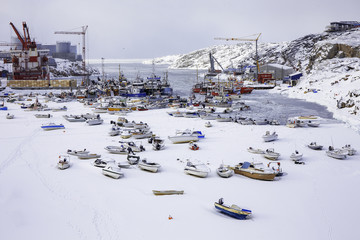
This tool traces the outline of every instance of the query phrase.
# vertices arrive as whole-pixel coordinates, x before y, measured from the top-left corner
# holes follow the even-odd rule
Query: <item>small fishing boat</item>
[[[281,163],[280,165],[280,162],[269,162],[267,166],[268,168],[272,167],[270,168],[275,172],[277,177],[283,176],[283,173],[281,168],[280,167]],[[275,164],[277,165],[277,167],[273,167],[270,165]],[[259,165],[261,164],[263,163],[259,163]],[[258,165],[257,167],[259,167]]]
[[[62,170],[66,169],[70,167],[70,156],[66,155],[60,155],[59,158],[59,160],[57,164],[57,167]]]
[[[141,143],[140,141],[135,142],[131,141],[120,141],[118,142],[122,145],[120,146],[123,147],[127,149],[129,152],[129,148],[130,148],[132,152],[140,152],[145,151],[145,149]]]
[[[271,135],[270,132],[270,131],[266,131],[265,135],[262,136],[263,140],[266,142],[274,141],[278,139],[278,134],[275,132],[274,131]]]
[[[230,168],[229,167],[222,164],[216,169],[217,174],[221,177],[225,178],[229,178],[229,177],[233,176],[234,172],[234,170]]]
[[[250,178],[261,180],[271,181],[274,180],[274,179],[277,174],[275,171],[270,168],[266,168],[262,166],[260,167],[253,163],[247,162],[242,162],[244,163],[240,163],[233,168],[235,174],[239,174]]]
[[[79,154],[76,156],[80,159],[88,159],[95,158],[99,158],[102,156],[99,154],[95,154],[86,153],[82,154]]]
[[[209,122],[211,121],[207,121],[206,123],[205,121],[205,127],[209,127],[207,128],[212,127],[212,124]]]
[[[250,147],[247,149],[248,152],[256,154],[264,154],[265,152],[265,151],[261,149],[257,149]]]
[[[112,136],[116,136],[120,135],[121,131],[121,130],[118,126],[114,125],[115,126],[112,126],[109,132],[109,135]]]
[[[328,156],[336,159],[340,159],[341,160],[346,158],[347,156],[347,152],[348,154],[347,150],[339,149],[334,149],[334,147],[333,146],[329,146],[328,151],[327,149],[326,153]]]
[[[85,122],[86,120],[87,119],[80,115],[63,115],[63,118],[70,122]]]
[[[152,143],[153,150],[157,150],[155,151],[161,150],[165,148],[165,140],[158,137],[155,137],[153,138],[151,143]]]
[[[184,190],[152,190],[154,195],[158,196],[165,195],[180,195],[184,194]]]
[[[187,174],[203,178],[207,177],[210,171],[208,167],[204,164],[202,163],[198,164],[194,164],[189,161],[188,161],[184,169],[184,172]]]
[[[98,158],[92,162],[93,166],[103,168],[107,165],[108,162],[103,160],[99,158]]]
[[[323,146],[322,145],[318,145],[316,142],[312,142],[306,146],[308,146],[308,147],[314,150],[322,150]]]
[[[120,135],[121,138],[123,139],[127,139],[131,137],[132,135],[130,131],[122,131]]]
[[[296,127],[306,127],[308,125],[305,121],[301,120],[296,120]]]
[[[127,160],[131,166],[132,165],[138,164],[138,163],[140,159],[140,157],[135,155],[130,155],[130,153],[127,157]]]
[[[46,131],[51,130],[63,129],[65,128],[63,124],[47,123],[48,124],[43,124],[41,127],[42,129]]]
[[[198,141],[198,135],[194,134],[190,132],[177,132],[176,135],[172,136],[168,136],[168,138],[171,142],[175,144],[178,143],[187,143],[193,141]]]
[[[109,153],[116,154],[128,154],[128,152],[127,148],[126,148],[123,146],[106,146],[104,149],[108,151]]]
[[[193,151],[199,150],[199,146],[195,143],[192,141],[189,143],[189,149],[191,150],[195,150]]]
[[[73,155],[75,156],[83,154],[87,154],[90,152],[85,149],[83,150],[72,150],[68,149],[67,152],[69,155]]]
[[[319,127],[320,125],[320,123],[319,122],[309,121],[308,120],[307,125],[310,127]]]
[[[95,125],[99,125],[103,123],[103,119],[99,118],[90,118],[92,119],[88,119],[87,118],[86,123],[91,126]]]
[[[352,156],[350,155],[354,155],[356,154],[356,150],[353,148],[352,148],[350,144],[348,144],[342,147],[342,149],[346,151],[347,151],[347,155]]]
[[[298,161],[302,159],[303,155],[304,154],[299,153],[296,149],[295,152],[290,155],[290,159],[294,161]]]
[[[121,161],[123,162],[118,162],[117,164],[119,168],[130,168],[131,165],[130,164],[128,161]]]
[[[264,157],[270,160],[277,160],[279,158],[280,154],[280,153],[275,152],[273,148],[270,148],[266,150],[263,155]]]
[[[251,210],[241,208],[238,206],[234,204],[230,206],[224,204],[222,198],[220,198],[219,201],[214,203],[215,208],[221,212],[232,217],[239,219],[245,219],[251,216],[252,212]]]
[[[120,168],[117,167],[113,164],[108,164],[102,169],[102,173],[106,176],[108,176],[115,179],[118,179],[124,175]]]
[[[131,133],[132,137],[134,137],[136,139],[140,139],[149,138],[153,136],[153,133],[152,132],[147,130],[148,129],[139,129],[135,131],[132,131]]]
[[[153,162],[149,162],[145,159],[142,159],[138,164],[138,166],[140,169],[152,172],[158,172],[158,171],[161,166],[160,164]]]
[[[33,115],[37,118],[49,118],[53,116],[50,114],[35,114]]]
[[[6,118],[7,119],[14,119],[14,115],[13,114],[7,113]]]

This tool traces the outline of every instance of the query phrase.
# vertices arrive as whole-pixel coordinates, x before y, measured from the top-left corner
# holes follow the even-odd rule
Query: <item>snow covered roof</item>
[[[266,64],[262,66],[264,66],[264,67],[268,66],[272,67],[286,70],[290,69],[294,69],[293,68],[285,65],[277,64]]]

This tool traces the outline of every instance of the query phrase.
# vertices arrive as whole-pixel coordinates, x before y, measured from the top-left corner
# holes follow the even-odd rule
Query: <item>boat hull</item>
[[[123,176],[123,173],[120,172],[107,169],[102,169],[102,171],[103,175],[116,179],[118,179]]]
[[[168,138],[171,142],[175,144],[180,143],[187,143],[193,141],[198,141],[198,136],[169,136]]]
[[[241,169],[235,168],[234,170],[235,174],[239,174],[253,179],[269,181],[273,181],[276,175],[276,173],[265,173],[252,171],[248,171]]]
[[[152,190],[154,195],[160,196],[163,195],[181,195],[185,192],[182,190]]]

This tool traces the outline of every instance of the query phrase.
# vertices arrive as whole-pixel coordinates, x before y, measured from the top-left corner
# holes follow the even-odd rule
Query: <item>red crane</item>
[[[35,48],[36,46],[36,45],[35,41],[31,41],[31,40],[28,27],[27,26],[26,22],[22,22],[23,26],[24,37],[22,37],[12,22],[10,22],[10,24],[12,27],[17,36],[20,41],[22,45],[22,50],[29,50],[29,48]]]

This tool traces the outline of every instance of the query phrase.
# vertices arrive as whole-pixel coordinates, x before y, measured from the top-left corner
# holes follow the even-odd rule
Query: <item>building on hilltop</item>
[[[326,28],[327,33],[328,32],[331,32],[346,31],[351,29],[358,28],[360,27],[360,22],[356,21],[342,21],[338,22],[331,22],[329,27],[328,25]]]

